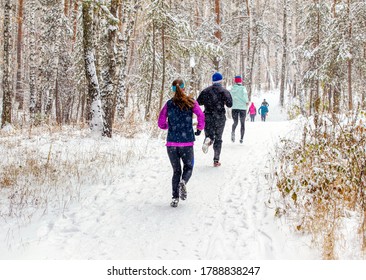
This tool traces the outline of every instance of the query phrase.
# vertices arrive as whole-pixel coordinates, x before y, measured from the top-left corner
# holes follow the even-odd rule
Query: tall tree
[[[216,29],[214,34],[219,44],[221,42],[222,38],[221,30],[220,24],[221,26],[221,15],[220,0],[215,0],[215,8],[216,26],[217,24]],[[213,63],[216,71],[219,71],[220,67],[220,58],[217,56],[215,56]]]
[[[120,118],[124,118],[125,112],[125,106],[127,106],[128,95],[126,89],[126,80],[128,61],[129,54],[132,36],[132,32],[136,33],[136,26],[137,16],[140,5],[138,0],[132,0],[124,3],[124,13],[121,12],[119,15],[119,23],[118,48],[118,57],[117,62],[118,66],[117,75],[117,84],[115,96],[116,96],[114,108],[118,109],[117,110],[117,114]],[[132,48],[131,53],[130,60],[133,60],[133,55],[136,48]],[[132,67],[132,63],[128,66]],[[122,11],[121,7],[119,11]],[[134,44],[134,40],[132,43]]]
[[[348,107],[349,111],[352,111],[353,107],[353,103],[352,86],[352,46],[350,46],[350,56],[347,62],[348,74]],[[347,4],[348,24],[348,36],[349,42],[352,42],[352,28],[351,9],[351,0],[347,0]],[[349,44],[352,45],[352,43]]]
[[[88,96],[91,100],[90,115],[89,119],[90,123],[90,129],[97,134],[103,135],[104,131],[104,119],[101,101],[100,91],[97,73],[96,71],[94,50],[95,51],[93,40],[93,24],[94,6],[92,2],[88,0],[83,0],[82,5],[83,31],[83,39],[84,57],[86,78],[88,83]]]
[[[35,0],[29,0],[27,7],[30,12],[29,21],[29,29],[30,27],[29,36],[29,92],[30,96],[29,107],[30,115],[33,120],[37,111],[36,110],[36,105],[37,101],[36,90],[37,86],[36,85],[36,57],[35,59],[36,53],[36,34],[35,21],[36,5]]]
[[[105,124],[103,136],[112,137],[113,116],[114,108],[113,109],[115,97],[114,96],[116,84],[116,80],[117,66],[115,50],[116,48],[117,24],[118,24],[117,13],[120,0],[111,0],[110,8],[108,18],[107,38],[105,40],[107,41],[106,52],[106,63],[103,68],[102,71],[103,86],[101,92],[102,106],[104,114]]]
[[[150,120],[152,114],[151,113],[151,107],[154,85],[155,78],[156,64],[156,49],[155,45],[156,39],[156,25],[157,25],[156,21],[153,21],[152,30],[152,67],[151,76],[150,87],[147,93],[147,102],[145,112],[145,120]]]
[[[16,85],[16,100],[19,104],[18,105],[19,109],[23,109],[24,95],[23,97],[22,82],[23,84],[22,77],[22,53],[23,31],[23,0],[18,0],[18,11],[17,22],[18,26],[17,33],[17,46],[16,44],[17,52],[17,64]]]
[[[282,42],[283,46],[282,59],[281,73],[280,88],[280,104],[283,108],[284,104],[284,95],[286,79],[286,73],[287,53],[287,7],[288,3],[287,0],[283,0],[283,29]]]
[[[5,0],[4,7],[4,27],[3,31],[4,41],[4,49],[3,57],[4,61],[3,78],[3,105],[1,123],[1,128],[8,124],[11,124],[12,120],[11,109],[12,111],[12,99],[10,77],[10,54],[11,50],[10,37],[11,27],[10,23],[11,5],[11,0]]]

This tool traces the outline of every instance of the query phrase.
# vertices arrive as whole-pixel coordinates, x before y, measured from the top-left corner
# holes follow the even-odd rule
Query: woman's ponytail
[[[184,92],[185,85],[184,84],[183,80],[179,79],[177,79],[173,81],[172,85],[172,89],[175,93],[173,99],[174,104],[178,106],[182,111],[184,109],[187,110],[194,107],[194,100],[186,95]]]

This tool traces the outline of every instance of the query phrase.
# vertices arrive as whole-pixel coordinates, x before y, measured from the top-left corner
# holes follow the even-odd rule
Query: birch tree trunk
[[[162,77],[161,90],[159,100],[159,111],[162,107],[164,94],[165,76],[166,67],[165,48],[165,27],[163,22],[161,38],[162,42]],[[193,80],[191,83],[193,84]],[[192,70],[193,72],[193,67]],[[192,84],[191,87],[192,89]],[[159,112],[158,110],[157,112]]]
[[[90,113],[90,117],[88,118],[90,121],[90,127],[92,131],[97,134],[102,135],[104,130],[103,110],[101,104],[100,90],[96,71],[94,51],[93,36],[93,6],[90,1],[84,0],[82,3],[83,31],[83,41],[84,55],[85,69],[86,77],[88,85],[88,96],[91,102]]]
[[[3,57],[4,61],[3,80],[3,104],[2,108],[1,127],[3,127],[8,124],[11,124],[11,118],[12,100],[10,84],[10,32],[11,28],[10,24],[11,4],[11,0],[5,0],[4,13],[4,28],[3,32],[4,40],[4,49]]]
[[[262,82],[261,75],[262,75],[261,71],[262,65],[261,48],[261,44],[259,44],[258,57],[257,78],[258,91],[261,92],[262,87],[261,86]]]
[[[281,72],[280,91],[280,104],[283,108],[284,104],[284,95],[286,79],[286,71],[287,51],[287,0],[283,0],[283,38],[282,36],[283,46],[282,61]]]
[[[349,58],[347,63],[348,73],[348,107],[349,111],[352,111],[353,109],[353,103],[352,84],[352,50],[351,48],[350,53],[351,57]],[[348,0],[347,3],[348,11],[349,31],[348,35],[349,37],[349,43],[352,44],[352,23],[350,14],[351,6],[350,0]]]
[[[336,84],[333,89],[333,113],[332,115],[334,120],[335,120],[339,119],[337,117],[340,112],[340,108],[341,90],[340,83],[341,82],[337,81]]]
[[[222,37],[220,29],[221,19],[220,15],[221,11],[220,6],[220,0],[215,0],[215,13],[216,19],[217,29],[214,34],[219,43],[220,41],[221,43]],[[218,57],[215,57],[213,62],[215,70],[218,71],[219,71],[220,65],[220,61]]]
[[[48,96],[45,109],[45,115],[49,117],[51,113],[54,99],[56,99],[56,85],[58,77],[58,72],[60,53],[60,46],[61,32],[62,8],[60,0],[54,0],[54,3],[50,9],[50,14],[49,16],[52,23],[48,28],[48,32],[52,35],[49,41],[53,43],[53,51],[48,51],[48,55],[51,63],[50,68],[51,73],[47,90],[48,92]],[[56,115],[58,116],[57,120],[61,121],[61,108],[58,106],[56,106]],[[60,105],[60,103],[57,104]]]
[[[246,0],[246,4],[247,14],[249,21],[249,25],[247,41],[247,66],[246,73],[245,77],[249,77],[247,79],[247,85],[248,95],[249,99],[251,99],[253,84],[253,73],[254,59],[256,46],[255,33],[255,25],[254,20],[255,14],[252,2],[252,0]],[[252,44],[253,39],[254,40],[254,44]]]
[[[245,41],[244,30],[242,30],[243,33],[240,44],[240,72],[244,80],[246,78],[245,75]]]
[[[30,10],[29,23],[30,28],[29,35],[30,36],[29,43],[29,53],[30,51],[29,58],[29,90],[30,98],[29,109],[31,118],[34,120],[35,115],[36,111],[36,104],[37,100],[36,93],[36,64],[35,60],[36,52],[36,46],[35,42],[36,42],[35,19],[36,5],[35,0],[30,0],[29,3],[29,12]]]
[[[147,104],[145,112],[145,120],[150,120],[151,114],[151,104],[153,91],[154,85],[155,76],[156,62],[156,50],[155,46],[156,28],[156,24],[154,20],[153,24],[152,45],[153,58],[152,59],[152,69],[150,87],[148,93],[147,100]]]
[[[103,136],[112,137],[113,117],[114,94],[116,85],[116,63],[115,50],[116,46],[117,22],[111,22],[108,24],[107,47],[107,62],[102,71],[103,82],[104,84],[101,93],[102,106],[104,114],[105,126],[103,132]],[[110,7],[110,12],[112,16],[116,17],[118,9],[119,0],[112,0]]]
[[[320,102],[321,97],[320,99],[319,74],[318,69],[319,65],[319,56],[318,53],[315,57],[315,63],[314,67],[317,69],[316,71],[316,75],[314,83],[314,90],[315,94],[314,99],[314,122],[316,128],[318,125],[319,120]],[[316,35],[317,33],[316,40],[316,44],[315,48],[318,48],[320,44],[320,31],[321,33],[320,26],[320,5],[319,0],[315,0],[315,4],[317,5],[317,26]]]
[[[250,99],[251,93],[251,86],[249,83],[249,79],[248,79],[245,77],[249,77],[249,73],[248,71],[250,63],[250,57],[251,39],[252,25],[251,12],[249,0],[246,0],[246,9],[249,22],[249,25],[247,37],[247,62],[246,60],[247,69],[245,69],[245,75],[243,76],[247,79],[248,87],[248,95]]]
[[[255,57],[257,47],[257,43],[258,41],[256,33],[254,31],[253,35],[254,39],[254,43],[252,47],[252,54],[248,57],[250,57],[250,65],[249,72],[248,89],[248,97],[250,101],[253,91],[253,73]]]
[[[45,38],[45,25],[44,23],[47,11],[43,3],[39,7],[40,12],[37,14],[40,16],[35,34],[37,42],[36,46],[38,55],[36,61],[35,59],[37,70],[37,81],[36,98],[35,113],[38,117],[38,121],[41,121],[42,113],[44,105],[44,98],[46,87],[47,82],[46,75],[46,70],[47,70],[45,66],[46,62],[46,54],[45,45],[48,45]],[[34,2],[37,4],[37,1]]]
[[[23,30],[23,0],[18,0],[18,16],[17,20],[18,24],[17,37],[17,64],[16,85],[16,100],[18,103],[18,109],[22,110],[23,109],[23,105],[24,99],[22,88],[22,52]]]
[[[137,18],[137,12],[139,8],[139,0],[134,0],[128,4],[132,6],[127,10],[129,11],[127,15],[124,15],[125,20],[123,22],[127,23],[123,32],[121,28],[121,33],[119,36],[119,50],[120,56],[118,60],[119,62],[119,70],[117,87],[116,91],[116,103],[118,103],[113,106],[117,109],[117,115],[121,118],[123,118],[125,114],[125,106],[127,106],[127,99],[125,102],[125,94],[128,99],[126,92],[126,74],[128,58],[130,48],[131,36],[132,32],[135,31]],[[120,23],[122,21],[121,14],[120,16]],[[133,55],[134,48],[131,50]]]
[[[362,109],[366,109],[366,88],[364,85],[362,88],[361,106]],[[363,57],[366,62],[366,41],[364,44]],[[366,76],[366,75],[365,71],[363,71],[360,76],[361,76],[361,77],[365,82]]]

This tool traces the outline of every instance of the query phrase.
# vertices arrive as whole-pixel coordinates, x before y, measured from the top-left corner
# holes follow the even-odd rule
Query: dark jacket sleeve
[[[230,108],[232,107],[233,103],[232,97],[229,91],[225,90],[224,95],[225,93],[225,105]]]
[[[199,105],[204,105],[204,96],[205,92],[203,91],[202,90],[198,97],[196,101],[197,101]]]

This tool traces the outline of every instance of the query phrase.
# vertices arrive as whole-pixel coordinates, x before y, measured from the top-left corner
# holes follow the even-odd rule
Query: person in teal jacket
[[[232,142],[235,142],[235,131],[238,124],[238,119],[240,119],[241,126],[240,131],[240,143],[243,143],[243,139],[245,132],[245,124],[246,112],[248,104],[248,96],[247,92],[246,87],[242,85],[242,80],[241,76],[235,76],[234,80],[234,84],[230,92],[232,96],[233,101],[232,112],[233,123],[232,128],[231,138]]]
[[[261,106],[258,110],[258,112],[261,116],[261,120],[265,122],[266,121],[266,117],[269,111],[268,108],[268,106],[262,105]]]

